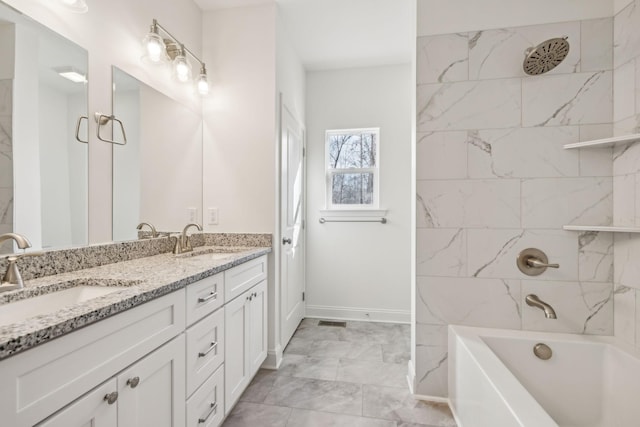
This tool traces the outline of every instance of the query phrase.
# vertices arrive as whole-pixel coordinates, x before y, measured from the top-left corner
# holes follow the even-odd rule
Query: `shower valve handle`
[[[542,261],[536,258],[531,258],[527,259],[527,264],[532,267],[537,268],[553,268],[557,269],[560,267],[559,264],[555,263],[549,264]]]

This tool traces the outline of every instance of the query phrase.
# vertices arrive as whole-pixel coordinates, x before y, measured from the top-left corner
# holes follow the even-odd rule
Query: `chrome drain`
[[[536,357],[537,357],[542,360],[549,360],[552,356],[553,353],[550,347],[543,343],[539,343],[534,346],[533,351]]]

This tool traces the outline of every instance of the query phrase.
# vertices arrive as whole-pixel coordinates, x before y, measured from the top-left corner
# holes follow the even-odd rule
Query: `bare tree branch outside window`
[[[377,167],[377,143],[378,133],[376,129],[376,131],[333,133],[328,133],[329,166],[331,191],[331,201],[333,205],[370,205],[374,203],[374,186],[375,180],[374,171]]]

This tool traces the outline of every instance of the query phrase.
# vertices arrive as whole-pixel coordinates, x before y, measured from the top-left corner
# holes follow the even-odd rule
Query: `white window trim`
[[[355,128],[353,129],[334,129],[325,131],[325,143],[324,147],[325,151],[325,203],[326,209],[320,212],[325,214],[340,212],[344,213],[344,216],[356,216],[364,212],[373,212],[376,216],[383,212],[386,214],[386,210],[380,210],[380,184],[379,180],[380,170],[380,128]],[[330,169],[329,139],[329,135],[344,134],[346,133],[374,133],[377,135],[376,142],[376,168],[371,168]],[[350,205],[334,205],[332,202],[332,175],[340,173],[373,173],[374,177],[374,189],[372,197],[372,204]]]

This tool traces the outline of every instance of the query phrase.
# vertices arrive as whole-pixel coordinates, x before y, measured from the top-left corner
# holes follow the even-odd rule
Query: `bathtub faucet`
[[[525,300],[527,305],[538,308],[544,311],[545,317],[548,319],[555,319],[557,318],[556,314],[554,310],[550,305],[543,301],[539,299],[537,295],[531,294],[526,296]]]

